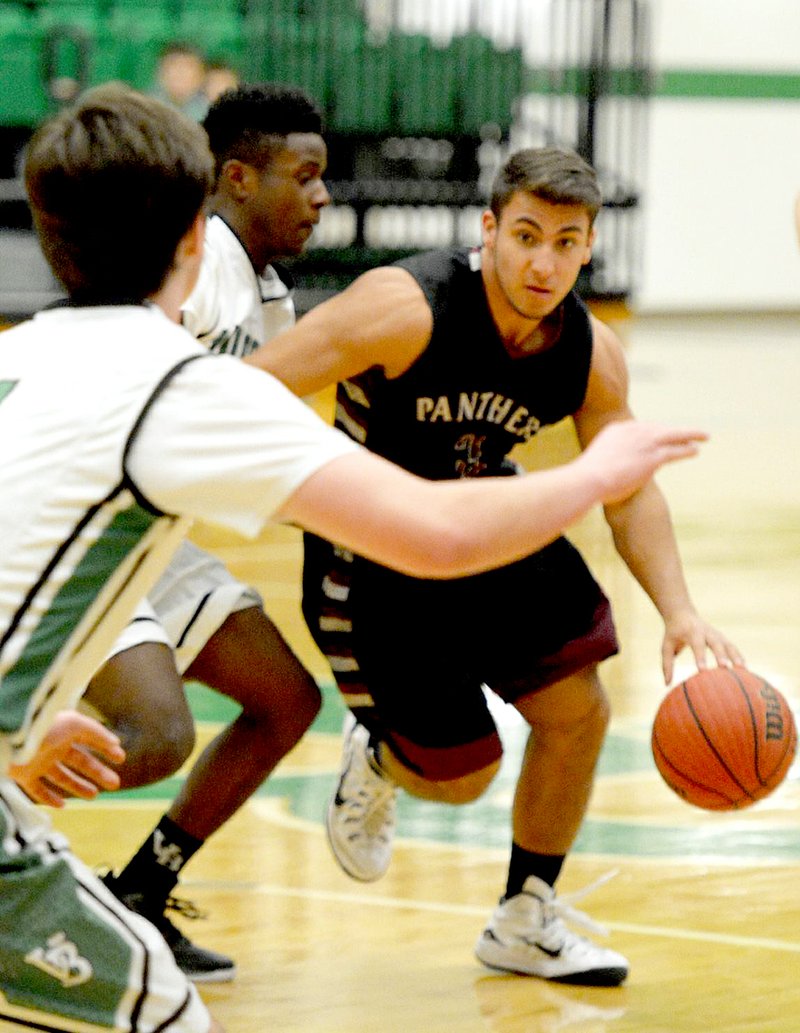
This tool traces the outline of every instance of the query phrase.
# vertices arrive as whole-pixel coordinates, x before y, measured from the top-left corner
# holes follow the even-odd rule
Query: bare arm
[[[379,562],[419,577],[454,577],[474,573],[514,561],[545,545],[598,502],[613,502],[636,490],[663,463],[693,455],[704,435],[696,430],[676,430],[629,421],[607,428],[577,460],[558,468],[517,477],[431,482],[417,477],[364,450],[336,459],[316,472],[292,494],[279,516]]]
[[[383,267],[366,272],[340,294],[317,306],[299,320],[296,326],[272,339],[245,360],[277,377],[297,395],[307,395],[375,366],[383,368],[390,377],[397,376],[408,368],[428,344],[432,330],[432,314],[422,290],[410,274],[399,268]]]
[[[621,503],[605,506],[605,515],[612,531],[615,547],[638,582],[652,601],[665,623],[665,634],[662,646],[662,665],[666,683],[672,680],[675,656],[687,645],[691,648],[698,667],[706,667],[706,650],[710,649],[718,663],[743,663],[742,655],[720,632],[706,623],[697,613],[689,595],[669,510],[665,497],[655,482],[650,480]],[[632,419],[628,398],[628,373],[621,344],[616,336],[606,325],[593,318],[595,346],[587,396],[575,422],[581,446],[585,448],[605,426],[614,421]]]

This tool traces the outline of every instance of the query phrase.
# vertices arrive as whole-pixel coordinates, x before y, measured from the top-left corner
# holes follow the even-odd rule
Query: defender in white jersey
[[[198,341],[214,353],[244,357],[296,322],[291,286],[270,263],[259,275],[242,241],[221,215],[215,212],[207,219],[204,257],[197,286],[182,308],[182,322]],[[115,654],[145,642],[162,642],[173,649],[178,672],[183,673],[232,611],[263,604],[257,591],[233,578],[221,561],[185,541],[149,597],[150,606],[143,604],[114,647]],[[319,203],[324,203],[328,196],[318,189]],[[97,689],[89,697],[97,704]]]
[[[211,181],[211,157],[201,130],[174,109],[118,85],[94,89],[39,129],[28,146],[25,175],[30,205],[45,255],[72,302],[0,335],[0,524],[5,535],[0,578],[0,1021],[30,1029],[132,1033],[221,1033],[154,926],[126,908],[71,853],[9,776],[13,764],[62,784],[63,764],[74,763],[74,746],[106,749],[109,732],[88,718],[89,737],[53,737],[54,715],[68,722],[86,681],[166,563],[189,518],[198,517],[254,536],[269,519],[284,520],[342,543],[343,547],[416,576],[454,577],[497,566],[541,546],[594,504],[627,497],[664,462],[694,454],[702,433],[627,423],[604,431],[581,458],[556,471],[473,483],[430,483],[403,472],[342,436],[268,375],[229,357],[210,355],[179,325],[180,305],[197,281],[205,226],[202,209]]]
[[[86,698],[121,736],[129,759],[120,771],[123,786],[139,785],[167,775],[184,761],[193,741],[193,727],[180,678],[197,679],[234,699],[243,708],[240,716],[215,737],[189,775],[178,797],[119,874],[106,876],[109,889],[160,927],[184,973],[199,981],[226,981],[236,974],[233,959],[192,943],[166,916],[181,869],[205,841],[250,797],[309,727],[322,704],[318,688],[265,612],[259,592],[235,579],[220,560],[186,541],[116,645],[113,658],[91,682]],[[240,87],[219,97],[203,122],[215,157],[217,180],[206,228],[205,252],[197,286],[182,307],[182,322],[208,350],[243,358],[296,321],[290,276],[271,263],[300,253],[330,198],[322,179],[327,160],[320,113],[309,97],[294,87],[266,84]],[[152,744],[160,733],[165,741],[154,766]]]

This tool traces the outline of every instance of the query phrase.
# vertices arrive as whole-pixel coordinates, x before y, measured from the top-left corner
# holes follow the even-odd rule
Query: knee
[[[588,709],[582,724],[586,728],[589,735],[603,739],[610,723],[611,713],[611,705],[605,692],[599,684],[590,698]]]
[[[294,684],[286,695],[280,699],[280,710],[283,716],[284,723],[292,723],[300,734],[304,733],[318,716],[322,706],[322,695],[317,683],[308,675],[298,684]]]
[[[424,778],[404,768],[395,767],[389,772],[391,776],[405,791],[419,798],[435,802],[458,805],[474,802],[485,792],[500,768],[500,759],[480,769],[451,779],[439,780]]]
[[[117,733],[126,752],[126,758],[119,771],[123,789],[142,786],[174,774],[191,754],[195,740],[194,723],[171,650],[161,643],[147,642],[117,653],[93,677],[81,705],[99,715],[105,723]]]
[[[243,708],[242,717],[252,726],[266,726],[273,735],[280,730],[284,736],[299,740],[319,714],[322,704],[322,695],[316,682],[309,676],[288,681],[266,682],[256,691],[250,691],[242,703]],[[230,693],[235,699],[237,694]]]
[[[436,798],[441,802],[456,805],[461,805],[474,802],[481,797],[493,780],[500,765],[496,765],[448,782],[435,783],[438,794]]]
[[[121,740],[126,753],[126,759],[120,770],[123,788],[131,788],[156,782],[175,774],[190,756],[195,744],[195,729],[193,720],[188,713],[152,714],[152,719],[144,719],[145,714],[125,715],[115,729]]]
[[[578,704],[563,712],[554,711],[552,714],[540,715],[530,722],[534,741],[542,744],[546,741],[550,749],[559,749],[568,754],[579,752],[595,752],[599,750],[605,738],[610,721],[611,711],[609,701],[601,685],[597,682],[583,695]]]

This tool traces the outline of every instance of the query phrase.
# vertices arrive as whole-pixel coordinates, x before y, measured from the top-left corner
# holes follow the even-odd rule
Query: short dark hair
[[[554,147],[522,149],[512,154],[503,165],[496,177],[491,191],[490,208],[498,219],[513,195],[518,192],[526,192],[551,204],[578,205],[585,208],[592,224],[602,204],[602,196],[595,170],[576,151]]]
[[[261,169],[268,165],[275,148],[283,145],[281,139],[293,133],[309,133],[323,135],[323,122],[321,112],[313,98],[300,88],[280,83],[244,84],[224,91],[210,107],[202,123],[208,135],[210,146],[215,158],[217,175],[226,161],[236,159]]]
[[[73,300],[86,304],[140,302],[158,291],[172,266],[177,245],[192,225],[213,185],[213,160],[202,128],[172,107],[118,83],[110,83],[87,91],[76,103],[43,124],[32,137],[27,149],[24,175],[30,205],[45,257]]]

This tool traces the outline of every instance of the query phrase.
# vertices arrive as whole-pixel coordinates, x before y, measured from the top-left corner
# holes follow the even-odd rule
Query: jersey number
[[[478,476],[486,468],[486,464],[482,461],[482,446],[486,439],[485,435],[477,435],[470,433],[461,436],[455,444],[455,449],[466,454],[465,459],[458,459],[455,464],[456,471],[460,477],[469,477]]]

